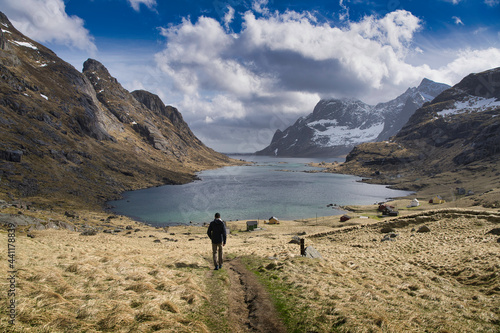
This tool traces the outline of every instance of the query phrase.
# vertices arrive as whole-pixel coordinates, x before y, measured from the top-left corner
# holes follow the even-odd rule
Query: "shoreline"
[[[237,213],[235,214],[227,214],[227,211],[223,214],[230,220],[263,220],[267,219],[272,215],[276,216],[279,218],[291,220],[309,219],[315,216],[322,218],[334,216],[339,216],[345,214],[345,211],[340,207],[345,206],[360,205],[367,204],[367,200],[360,200],[366,203],[345,203],[339,204],[332,201],[321,202],[321,206],[314,205],[316,213],[298,216],[287,214],[282,214],[270,211],[269,216],[264,216],[261,214],[257,217],[252,217],[247,214],[241,215]],[[200,221],[197,215],[191,224],[188,219],[184,222],[180,222],[148,221],[148,220],[135,217],[140,222],[160,227],[180,225],[202,225],[210,221],[211,214],[208,214],[207,217],[202,217]],[[378,200],[368,201],[371,203],[380,202],[401,198],[398,194],[393,193],[392,196],[386,196],[382,195]],[[123,211],[115,210],[116,207],[108,207],[106,211],[115,214],[124,214]],[[404,197],[412,197],[416,194],[412,191],[408,191]],[[288,161],[285,157],[284,161],[277,162],[280,163],[294,163],[297,161]],[[239,161],[252,165],[259,162],[251,161]],[[305,160],[299,164],[310,165],[312,162]],[[302,172],[307,173],[309,171],[299,170],[296,172]],[[330,207],[336,210],[335,212],[331,212]],[[230,211],[238,212],[238,209],[233,209]],[[348,175],[357,178],[360,176],[354,175]],[[281,170],[278,171],[289,172],[290,170]],[[387,185],[377,184],[385,187],[389,187]],[[360,179],[355,181],[363,183]]]
[[[29,200],[15,200],[10,203],[15,208],[25,208],[32,206],[32,211],[38,213],[30,214],[30,207],[27,210],[28,215],[41,215],[45,212],[48,217],[54,212],[58,211],[61,215],[65,216],[68,211],[72,213],[68,215],[91,215],[95,214],[105,216],[119,215],[137,223],[156,228],[161,228],[179,226],[202,226],[208,222],[186,223],[179,223],[164,225],[144,221],[136,217],[129,217],[125,215],[121,215],[113,211],[111,207],[107,207],[108,203],[114,200],[105,200],[101,206],[92,208],[87,207],[76,209],[70,206],[66,206],[62,205],[53,209],[46,209],[47,201],[38,206],[36,202],[31,202],[31,198],[25,198]],[[453,196],[453,202],[447,202],[445,206],[477,206],[477,201],[474,203],[474,197],[462,196]],[[311,220],[317,218],[330,220],[330,219],[341,216],[346,212],[346,207],[358,207],[363,205],[349,205],[342,205],[336,206],[334,208],[345,212],[340,214],[330,215],[322,215],[315,217],[310,217],[287,219],[292,221]],[[303,171],[308,172],[346,174],[337,172],[331,170],[331,166],[337,166],[343,163],[335,162],[331,163],[319,162],[311,162],[306,165],[322,168],[324,170],[312,171]],[[410,200],[416,198],[423,202],[427,194],[416,190],[406,196],[400,197],[387,198],[384,202],[397,202],[403,200]],[[485,193],[494,199],[486,200],[485,208],[496,208],[500,209],[500,204],[498,204],[498,198],[500,198],[500,190],[496,189]],[[238,162],[236,165],[243,163],[249,165],[256,163],[252,161],[237,160],[229,158]],[[371,184],[370,179],[362,178],[359,182],[367,183]],[[255,218],[246,219],[246,217],[236,220],[242,221],[255,220]],[[165,184],[148,187],[141,189],[153,188],[170,184],[166,183]],[[193,179],[185,184],[190,183],[197,179],[197,174],[193,174]],[[381,184],[375,181],[375,184],[390,187],[394,185],[388,184]],[[128,190],[118,194],[121,196],[126,192],[135,190]],[[47,224],[52,218],[47,217]],[[352,176],[361,177],[358,175],[352,174]],[[66,223],[71,223],[71,220],[67,220]],[[329,203],[326,207],[334,205]],[[428,187],[425,192],[430,192]],[[257,220],[263,220],[259,218]]]

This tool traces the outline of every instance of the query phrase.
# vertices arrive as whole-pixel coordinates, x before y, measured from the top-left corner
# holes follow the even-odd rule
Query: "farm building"
[[[275,217],[274,216],[270,218],[269,217],[269,222],[267,223],[272,224],[279,224],[279,220]]]
[[[247,221],[246,223],[247,227],[247,231],[251,231],[257,228],[258,226],[258,221]]]
[[[429,202],[430,203],[437,204],[441,204],[447,202],[439,195],[437,195],[433,197]]]

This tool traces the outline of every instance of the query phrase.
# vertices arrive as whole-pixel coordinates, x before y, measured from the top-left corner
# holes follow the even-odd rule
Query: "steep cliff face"
[[[374,170],[391,175],[402,174],[431,175],[451,171],[476,168],[497,169],[500,159],[500,67],[480,73],[467,75],[461,82],[437,96],[431,103],[426,104],[415,112],[391,142],[377,143],[367,143],[356,147],[346,158],[346,162],[342,167],[342,172],[352,172],[365,175],[373,175]]]
[[[40,201],[55,202],[59,201],[69,204],[101,203],[125,190],[134,189],[166,183],[181,183],[193,179],[193,173],[198,170],[226,165],[232,162],[227,157],[208,148],[196,138],[175,108],[167,106],[156,96],[147,92],[128,93],[100,62],[90,59],[86,61],[82,73],[56,56],[51,50],[21,34],[9,21],[6,16],[0,13],[0,165],[0,198],[36,197]]]
[[[416,110],[426,102],[431,100],[449,86],[424,79],[418,87],[410,88],[404,93],[393,100],[373,106],[354,99],[335,99],[321,100],[315,107],[312,113],[305,117],[299,119],[295,124],[283,131],[277,130],[270,145],[256,154],[263,155],[290,156],[337,156],[346,154],[355,146],[365,142],[384,141],[398,132]]]

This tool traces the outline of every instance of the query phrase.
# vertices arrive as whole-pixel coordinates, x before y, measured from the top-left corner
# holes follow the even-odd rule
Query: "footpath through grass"
[[[288,332],[298,333],[301,332],[341,332],[340,328],[345,322],[344,317],[338,317],[332,322],[332,318],[335,314],[333,303],[326,304],[319,312],[317,308],[311,307],[310,293],[304,288],[289,280],[283,272],[287,268],[285,263],[279,263],[261,258],[245,256],[241,258],[242,261],[250,271],[257,275],[259,282],[267,289],[278,312],[286,327]],[[318,264],[315,260],[304,258],[294,258],[290,264],[303,266],[304,272],[307,272],[308,266]]]
[[[214,332],[228,333],[232,332],[230,327],[228,315],[229,313],[228,291],[230,288],[230,281],[226,270],[222,269],[217,271],[211,271],[206,274],[205,284],[207,293],[209,298],[204,303],[201,309],[201,314],[192,314],[195,316],[200,315],[201,318],[196,318],[203,321],[211,333]]]

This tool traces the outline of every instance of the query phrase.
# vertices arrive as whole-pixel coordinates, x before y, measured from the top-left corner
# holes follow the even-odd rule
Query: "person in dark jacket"
[[[221,219],[219,213],[215,213],[215,218],[210,224],[207,231],[207,236],[211,239],[212,243],[213,260],[215,268],[215,270],[222,268],[223,258],[223,247],[226,243],[226,230],[225,223]]]

